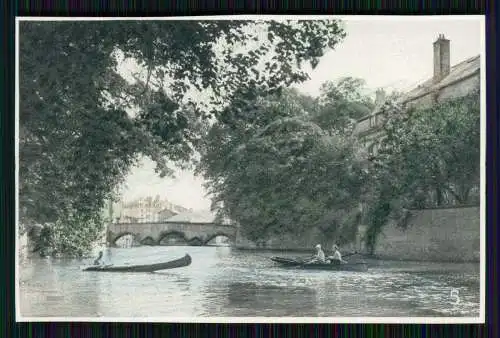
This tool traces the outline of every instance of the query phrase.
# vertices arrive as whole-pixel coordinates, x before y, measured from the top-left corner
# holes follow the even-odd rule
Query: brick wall
[[[378,239],[374,254],[383,259],[418,260],[447,261],[463,262],[468,261],[479,261],[480,243],[480,207],[469,207],[467,208],[431,209],[423,210],[413,210],[407,224],[407,228],[403,229],[392,223],[386,225]]]

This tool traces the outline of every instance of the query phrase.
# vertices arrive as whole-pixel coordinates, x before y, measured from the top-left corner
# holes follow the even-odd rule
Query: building
[[[158,194],[154,199],[150,196],[141,198],[125,203],[120,203],[119,212],[116,213],[115,220],[120,223],[132,223],[155,222],[161,222],[177,214],[187,211],[188,209],[174,204],[165,199],[162,200]]]
[[[161,221],[165,221],[172,217],[176,215],[178,215],[178,213],[168,208],[166,208],[158,212],[158,220]]]
[[[405,108],[427,108],[437,103],[443,102],[449,99],[462,97],[480,88],[480,55],[472,57],[450,67],[450,41],[440,34],[437,39],[433,44],[433,76],[411,90],[403,94],[399,101]],[[370,153],[376,153],[377,144],[375,141],[379,140],[383,135],[382,127],[385,119],[383,113],[380,108],[385,98],[385,93],[380,89],[377,93],[376,106],[372,114],[361,119],[357,123],[354,132],[360,139]]]
[[[226,225],[232,224],[228,218],[218,219],[217,212],[213,211],[199,211],[189,210],[178,214],[168,219],[169,222],[175,222],[198,223],[217,223],[221,224]]]

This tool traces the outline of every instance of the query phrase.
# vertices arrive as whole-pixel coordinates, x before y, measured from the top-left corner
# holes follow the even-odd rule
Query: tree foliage
[[[466,96],[450,100],[425,109],[412,109],[408,110],[394,102],[388,102],[384,109],[386,116],[384,127],[385,137],[381,140],[379,149],[370,172],[372,179],[371,189],[365,197],[368,209],[367,218],[370,222],[369,243],[372,247],[382,226],[386,224],[389,218],[404,218],[405,209],[414,208],[441,207],[447,205],[468,205],[478,203],[478,191],[480,175],[480,115],[479,92],[474,92]]]
[[[265,94],[308,78],[300,66],[308,61],[314,67],[326,50],[334,47],[345,36],[337,21],[270,21],[262,22],[234,20],[230,21],[182,21],[20,22],[20,191],[21,219],[26,222],[55,222],[78,214],[82,224],[91,222],[104,206],[105,199],[111,197],[113,190],[141,155],[150,156],[156,163],[159,174],[169,174],[168,162],[187,163],[199,139],[203,119],[213,116],[218,117],[226,102],[235,101],[246,88],[256,88]],[[120,69],[120,58],[134,61],[136,65],[135,81],[126,81]],[[190,99],[189,91],[206,94],[209,105]]]
[[[306,110],[308,101],[296,93],[287,91],[284,95],[262,98],[252,107],[254,114],[244,114],[248,119],[238,119],[239,125],[219,123],[213,126],[208,135],[200,167],[214,196],[214,207],[220,206],[219,212],[240,224],[246,237],[252,240],[259,241],[273,235],[287,233],[299,236],[313,228],[321,229],[325,235],[335,236],[341,233],[347,239],[352,239],[355,233],[353,223],[358,221],[357,216],[363,178],[361,164],[356,157],[354,140],[343,135],[332,135],[311,121],[310,114]]]
[[[404,113],[392,113],[390,118],[385,125],[386,136],[381,143],[381,150],[378,159],[388,168],[392,168],[392,177],[398,177],[401,184],[401,189],[411,195],[417,193],[426,194],[418,197],[412,201],[421,207],[440,206],[447,204],[462,205],[473,202],[470,198],[470,193],[473,188],[478,186],[480,175],[480,114],[479,93],[475,92],[463,97],[450,100],[427,109],[410,111],[406,117]]]
[[[365,82],[362,78],[344,77],[337,81],[326,81],[321,87],[321,93],[317,104],[317,108],[314,112],[313,120],[325,130],[335,130],[347,133],[351,132],[357,120],[371,113],[374,107],[374,103],[371,97],[366,93]]]

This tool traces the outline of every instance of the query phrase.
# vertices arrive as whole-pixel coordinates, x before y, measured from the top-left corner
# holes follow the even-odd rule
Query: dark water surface
[[[19,269],[20,283],[19,304],[22,316],[30,317],[240,317],[270,316],[275,317],[327,317],[462,316],[471,317],[479,316],[479,264],[422,263],[382,261],[367,261],[372,265],[368,272],[301,271],[280,268],[266,258],[279,253],[242,251],[224,247],[184,247],[180,246],[164,247],[109,248],[105,258],[116,264],[136,264],[158,262],[182,257],[187,252],[194,261],[188,267],[152,273],[114,273],[84,272],[80,269],[82,265],[89,264],[90,260],[84,261],[45,259],[33,259],[22,262]]]

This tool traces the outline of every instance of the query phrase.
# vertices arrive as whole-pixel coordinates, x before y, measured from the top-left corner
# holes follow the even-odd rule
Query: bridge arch
[[[183,242],[187,245],[205,245],[214,238],[218,236],[222,236],[227,237],[229,241],[235,243],[237,235],[237,227],[232,225],[223,225],[215,223],[177,222],[152,222],[150,223],[113,223],[108,226],[107,237],[107,241],[110,245],[114,245],[122,236],[129,235],[133,236],[135,243],[139,243],[143,245],[159,245],[161,240],[165,241],[169,238],[176,239]]]
[[[124,232],[121,232],[113,236],[113,238],[111,238],[111,244],[113,244],[115,245],[118,240],[124,237],[129,235],[132,236],[133,240],[135,240],[137,236],[133,233],[128,231]]]
[[[205,245],[217,237],[222,236],[228,238],[229,238],[230,241],[234,243],[235,241],[235,236],[232,236],[232,235],[225,232],[217,232],[212,235],[206,237],[208,238],[205,239],[203,244]]]
[[[142,245],[155,245],[157,243],[154,238],[153,238],[150,236],[146,236],[146,237],[142,239],[139,243]]]
[[[167,238],[177,238],[182,240],[187,243],[189,243],[190,239],[188,238],[184,232],[175,230],[168,230],[170,231],[165,231],[161,232],[159,236],[158,235],[157,243],[160,244],[162,240],[166,239]]]
[[[196,237],[191,238],[188,242],[189,245],[196,246],[201,246],[205,244],[203,240],[199,237],[195,236]]]

